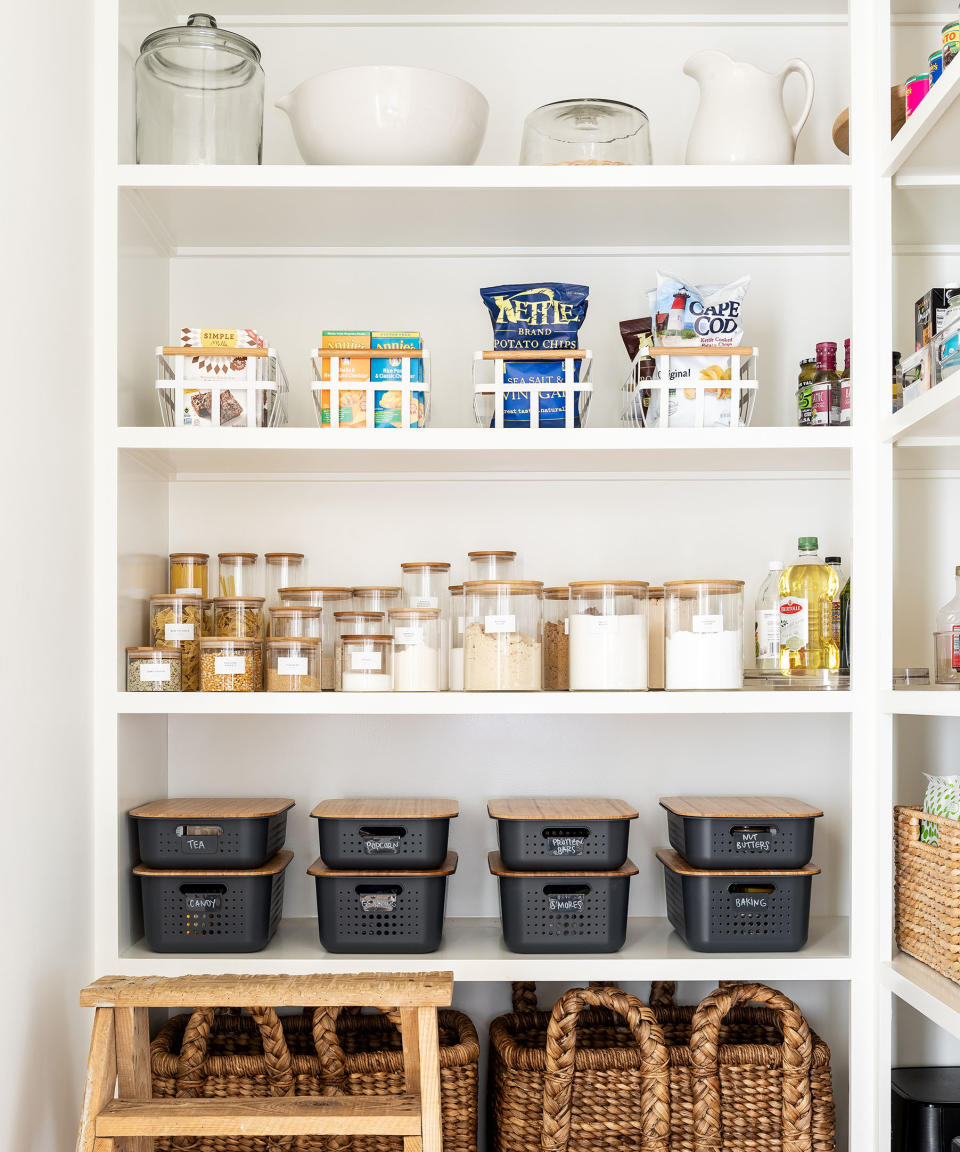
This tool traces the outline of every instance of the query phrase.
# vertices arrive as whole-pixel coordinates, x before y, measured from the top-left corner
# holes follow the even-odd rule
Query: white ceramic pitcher
[[[809,115],[814,97],[814,76],[808,64],[800,59],[790,60],[780,73],[769,73],[748,63],[735,61],[717,50],[704,50],[690,57],[684,65],[684,72],[700,84],[700,103],[687,144],[686,164],[793,164],[797,139]],[[783,102],[783,90],[786,79],[792,72],[803,76],[806,92],[802,113],[793,124],[788,121]]]

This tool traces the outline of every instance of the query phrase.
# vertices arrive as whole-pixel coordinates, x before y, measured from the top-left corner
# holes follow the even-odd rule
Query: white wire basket
[[[481,427],[566,428],[582,427],[586,425],[592,394],[591,374],[593,355],[590,350],[564,349],[527,351],[503,350],[475,352],[473,365],[474,407],[475,418]],[[506,363],[517,362],[562,362],[564,374],[563,382],[518,386],[517,382],[505,382]],[[575,366],[579,363],[579,374]]]
[[[622,388],[621,419],[632,427],[678,428],[741,427],[750,425],[756,401],[758,348],[752,347],[736,347],[727,349],[658,347],[641,349],[633,362],[630,375]],[[689,363],[692,358],[711,361],[723,374],[694,380],[690,373],[699,369]],[[639,380],[636,375],[639,360],[653,357],[657,366],[657,378]]]
[[[163,427],[203,426],[210,427],[276,427],[286,423],[285,399],[288,389],[286,377],[275,350],[267,348],[177,347],[157,347],[157,390]],[[205,373],[201,376],[196,369],[197,364],[206,365]]]
[[[430,418],[430,354],[428,350],[390,348],[337,350],[316,348],[311,352],[313,369],[312,391],[317,422],[321,428],[383,428],[420,429],[428,426]],[[399,363],[400,380],[366,381],[344,381],[340,377],[341,359],[354,360],[388,359]],[[329,365],[329,379],[323,379],[324,363]],[[415,373],[414,364],[421,365],[420,370]]]

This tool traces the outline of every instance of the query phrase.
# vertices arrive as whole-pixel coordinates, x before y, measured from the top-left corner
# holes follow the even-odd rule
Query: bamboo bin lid
[[[800,869],[785,870],[771,869],[756,870],[746,869],[695,869],[678,853],[672,849],[659,849],[656,854],[657,858],[664,866],[677,875],[690,876],[733,876],[743,878],[747,882],[752,882],[759,886],[765,877],[810,876],[819,874],[822,870],[816,865],[811,863]]]
[[[190,880],[195,880],[202,877],[224,876],[235,877],[245,877],[275,875],[284,871],[293,858],[293,852],[283,849],[264,865],[255,869],[217,869],[203,870],[171,869],[151,869],[139,863],[133,870],[133,874],[142,877],[175,876]]]
[[[755,818],[774,819],[819,817],[823,815],[823,810],[811,806],[802,801],[786,797],[770,796],[668,796],[660,798],[659,805],[676,815],[703,818],[715,817],[722,818]]]
[[[457,800],[446,798],[412,797],[377,797],[359,798],[351,797],[324,800],[317,804],[310,814],[314,819],[445,819],[454,818],[460,814]]]
[[[427,877],[445,877],[453,874],[457,870],[458,857],[456,852],[450,851],[440,868],[430,870],[416,869],[389,869],[380,870],[332,869],[327,867],[321,858],[317,858],[307,871],[307,875],[323,878],[354,877],[369,881],[374,878],[395,877],[399,878],[416,876]]]
[[[637,809],[622,800],[596,797],[514,797],[489,800],[487,806],[488,814],[492,819],[515,820],[583,821],[596,820],[636,819],[639,814]]]
[[[572,871],[513,871],[504,866],[499,851],[489,851],[488,856],[489,871],[496,876],[505,878],[518,877],[532,877],[544,880],[567,881],[575,878],[606,877],[628,877],[638,874],[639,868],[628,858],[622,866],[615,870],[600,871],[587,869]]]
[[[130,810],[129,815],[139,819],[237,819],[270,817],[292,808],[295,803],[294,799],[279,797],[251,798],[218,797],[208,798],[187,797],[162,799],[146,803]]]

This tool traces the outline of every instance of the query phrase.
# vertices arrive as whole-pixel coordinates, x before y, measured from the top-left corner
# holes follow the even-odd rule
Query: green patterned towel
[[[923,811],[932,814],[956,820],[960,818],[960,776],[933,776],[924,774],[928,781],[923,802]],[[939,845],[938,827],[935,823],[920,820],[920,840],[931,845]]]

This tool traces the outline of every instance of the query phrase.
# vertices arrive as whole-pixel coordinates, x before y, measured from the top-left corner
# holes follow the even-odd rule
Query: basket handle
[[[568,991],[554,1007],[547,1029],[541,1152],[565,1152],[570,1136],[574,1073],[577,1050],[577,1026],[581,1012],[587,1007],[604,1008],[624,1018],[639,1048],[644,1070],[639,1102],[640,1146],[644,1152],[667,1152],[670,1135],[669,1055],[659,1024],[652,1011],[635,997],[611,987],[600,986]],[[627,1103],[629,1114],[634,1115],[634,1100]]]
[[[669,1007],[674,1005],[677,985],[677,981],[652,981],[651,985],[648,1003],[653,1008]],[[718,988],[725,989],[733,986],[740,982],[729,980],[720,980]]]
[[[811,1115],[812,1103],[809,1074],[813,1055],[813,1043],[806,1020],[795,1003],[778,991],[760,984],[740,983],[716,990],[702,1001],[694,1013],[690,1043],[692,1067],[693,1123],[696,1152],[719,1152],[723,1145],[723,1128],[719,1073],[719,1031],[724,1018],[737,1004],[762,1003],[778,1012],[783,1030],[782,1064],[782,1139],[784,1152],[811,1152]]]
[[[537,1012],[539,1007],[538,1002],[536,984],[530,980],[523,982],[512,982],[511,989],[512,1010],[516,1014],[520,1014]],[[607,983],[603,981],[589,981],[589,988],[599,988],[608,987]]]

